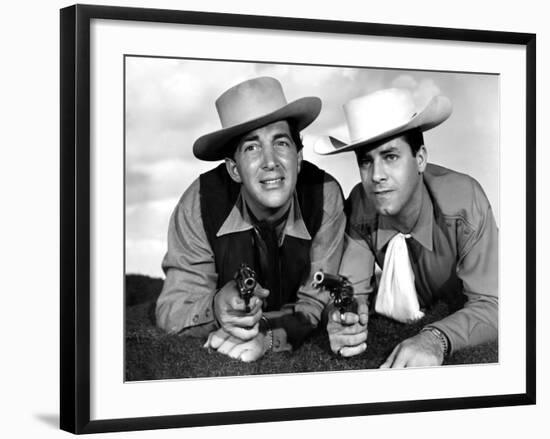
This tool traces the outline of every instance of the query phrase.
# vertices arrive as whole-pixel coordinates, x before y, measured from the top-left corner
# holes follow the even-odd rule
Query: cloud
[[[157,160],[164,157],[173,157],[192,158],[191,145],[200,135],[220,128],[219,120],[214,105],[215,99],[229,86],[227,78],[242,77],[243,79],[254,76],[254,65],[245,63],[215,63],[211,61],[201,61],[129,57],[126,63],[126,139],[128,160]]]
[[[434,80],[430,78],[422,79],[416,88],[413,92],[413,97],[415,101],[417,108],[423,108],[434,96],[442,94],[441,90]]]
[[[404,88],[412,90],[416,88],[418,84],[418,83],[414,77],[408,74],[402,74],[397,77],[391,82],[391,87],[400,88]]]
[[[144,274],[157,277],[165,277],[161,268],[162,260],[166,251],[166,241],[147,239],[127,239],[125,247],[126,251],[125,264],[126,262],[126,273],[131,274]]]
[[[215,61],[128,57],[126,68],[126,159],[129,164],[162,160],[168,158],[193,159],[192,145],[199,136],[221,128],[214,104],[215,100],[223,91],[241,81],[260,75],[273,76],[280,80],[289,101],[305,96],[319,96],[323,102],[323,111],[310,129],[321,133],[331,126],[342,122],[342,103],[367,91],[378,84],[379,73],[363,69],[247,63],[243,62],[219,62]]]
[[[401,74],[391,81],[391,87],[402,88],[408,89],[412,94],[417,108],[423,108],[434,96],[442,94],[440,88],[436,83],[433,78],[424,78],[418,79],[411,74]]]
[[[214,167],[216,164],[200,161],[193,157],[192,159],[184,160],[178,158],[170,159],[147,163],[139,162],[127,166],[126,175],[126,205],[130,206],[141,203],[175,197],[179,198],[191,183],[201,174]]]
[[[178,198],[169,198],[163,200],[151,201],[126,207],[126,235],[127,239],[144,239],[165,240],[167,230],[170,216],[177,204]]]

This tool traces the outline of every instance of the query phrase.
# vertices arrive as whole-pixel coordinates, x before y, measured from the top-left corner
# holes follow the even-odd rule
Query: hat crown
[[[223,128],[234,126],[241,124],[276,111],[288,104],[280,83],[276,79],[269,77],[259,77],[241,83],[229,89],[220,96],[216,101],[216,106],[221,123]]]
[[[233,145],[233,141],[244,134],[278,121],[285,120],[292,122],[294,130],[300,131],[312,123],[318,117],[322,104],[318,97],[303,97],[288,104],[279,80],[269,77],[260,77],[245,81],[227,90],[215,102],[222,128],[199,137],[193,145],[193,152],[198,159],[211,161],[221,160],[231,154],[230,149]]]
[[[353,99],[344,105],[344,111],[351,142],[355,142],[374,137],[381,133],[389,131],[406,124],[416,115],[416,109],[412,95],[408,90],[404,89],[391,88],[377,91],[368,95]]]

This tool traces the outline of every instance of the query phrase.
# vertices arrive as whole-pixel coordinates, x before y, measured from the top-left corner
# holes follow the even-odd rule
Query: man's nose
[[[383,164],[380,160],[374,160],[372,164],[372,178],[373,182],[378,183],[382,181],[386,180],[387,176],[385,172],[385,168]]]
[[[262,148],[262,167],[265,169],[271,169],[277,166],[278,160],[277,162],[277,157],[274,149],[271,145],[267,145]]]

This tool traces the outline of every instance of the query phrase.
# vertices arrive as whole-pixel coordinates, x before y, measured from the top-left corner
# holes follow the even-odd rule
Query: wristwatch
[[[419,332],[430,332],[437,338],[441,345],[443,352],[443,357],[446,357],[449,352],[449,342],[447,336],[441,331],[437,328],[433,326],[426,326]]]
[[[266,353],[272,350],[273,346],[273,333],[268,319],[263,315],[262,314],[260,321],[260,330],[261,332],[265,332],[266,338],[267,336],[268,341],[265,347],[266,351]]]

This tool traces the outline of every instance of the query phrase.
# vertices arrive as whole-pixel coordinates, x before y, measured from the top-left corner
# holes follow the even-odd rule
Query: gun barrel
[[[335,274],[323,273],[323,281],[328,284],[334,284],[341,285],[345,284],[346,280],[346,279],[339,275]]]
[[[254,277],[248,277],[243,280],[243,284],[244,288],[248,290],[252,290],[254,289],[256,285],[256,281]]]
[[[253,293],[254,289],[257,284],[256,278],[256,274],[253,269],[249,267],[246,263],[242,263],[235,273],[234,278],[240,296],[245,302],[245,311],[249,313],[250,309],[249,303]]]
[[[348,284],[348,282],[346,278],[342,276],[335,274],[326,273],[322,271],[319,271],[313,274],[313,286],[318,287],[324,287],[329,289],[336,288],[341,288]]]
[[[323,281],[325,277],[325,275],[323,271],[316,271],[318,272],[314,273],[313,280],[315,284],[321,284]]]

